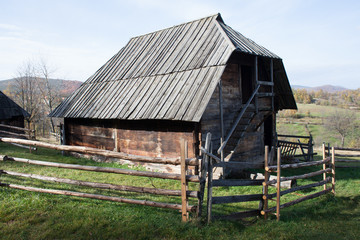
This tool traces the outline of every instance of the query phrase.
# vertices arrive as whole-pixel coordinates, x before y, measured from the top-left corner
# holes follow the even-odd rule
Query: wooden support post
[[[222,89],[222,84],[221,79],[218,84],[219,90],[219,102],[220,120],[220,130],[221,134],[220,143],[220,147],[223,143],[224,139],[224,127],[223,110],[223,106]],[[222,163],[224,161],[224,157],[223,148],[220,153],[220,158]],[[226,171],[225,167],[223,167],[222,170],[222,175],[224,176]]]
[[[212,222],[211,221],[212,213],[212,187],[213,169],[213,162],[212,158],[209,158],[208,165],[208,192],[207,205],[207,209],[208,223]],[[210,144],[210,152],[212,152],[212,144]]]
[[[332,167],[331,165],[332,171],[332,192],[334,196],[335,194],[335,150],[333,146],[332,148],[332,152],[331,163]]]
[[[187,190],[186,171],[186,161],[185,163],[186,155],[186,148],[187,142],[183,139],[181,139],[180,144],[181,165],[181,190],[182,210],[182,221],[185,222],[188,220],[188,216],[187,209],[188,201],[186,192]]]
[[[201,168],[200,183],[199,190],[198,205],[198,209],[197,216],[200,217],[201,217],[202,212],[202,208],[204,196],[206,180],[208,170],[208,166],[209,156],[205,154],[204,153],[201,163]],[[211,133],[207,133],[206,138],[205,145],[205,149],[208,151],[210,151],[211,138]]]
[[[310,136],[308,144],[309,144],[308,149],[308,160],[311,161],[313,160],[313,139],[311,133]]]
[[[255,69],[255,89],[258,85],[258,80],[259,82],[258,75],[258,58],[259,57],[255,56],[255,63],[254,61]],[[255,108],[257,114],[258,112],[258,98],[256,94],[255,99]]]
[[[269,157],[269,146],[265,146],[265,151],[264,164],[265,168],[264,177],[265,184],[268,180],[269,182],[269,172],[265,169],[268,169]],[[265,211],[268,209],[268,186],[266,183],[263,187],[263,197],[264,203],[263,208],[265,212],[264,218],[267,219],[268,215],[269,214]]]
[[[323,159],[327,158],[326,157],[326,152],[325,143],[323,143],[322,148]],[[323,180],[325,180],[327,176],[326,177],[326,172],[324,172],[323,175]],[[326,163],[324,163],[323,166],[323,170],[327,169],[326,168]],[[324,190],[328,189],[327,188],[326,184],[324,184]]]
[[[280,219],[280,194],[281,188],[280,190],[281,176],[281,150],[279,147],[277,150],[277,192],[276,209],[276,213],[277,221],[281,220]]]
[[[273,63],[273,59],[270,59],[270,78],[271,82],[274,83],[274,76]],[[272,95],[271,100],[272,105],[272,109],[273,113],[275,111],[274,104],[274,84],[273,84],[271,86],[271,91]]]

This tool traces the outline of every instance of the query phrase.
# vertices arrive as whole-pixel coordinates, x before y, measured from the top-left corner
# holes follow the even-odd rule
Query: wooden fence
[[[268,166],[268,159],[265,159],[265,175],[263,199],[264,199],[264,207],[261,213],[266,219],[269,213],[276,212],[276,216],[278,221],[280,218],[280,209],[291,206],[296,204],[325,194],[331,191],[335,195],[335,153],[333,148],[332,153],[332,157],[325,157],[325,147],[323,147],[323,160],[317,161],[308,162],[291,164],[287,164],[281,165],[281,150],[282,149],[278,148],[277,155],[277,165]],[[303,179],[313,177],[319,175],[323,175],[323,180],[318,182],[306,185],[300,186],[285,190],[281,191],[280,184],[283,181],[298,179]],[[286,203],[281,204],[281,196],[301,190],[312,188],[319,186],[323,186],[323,190],[303,197],[297,199]],[[281,177],[281,170],[289,168],[297,168],[313,166],[317,166],[319,165],[323,166],[321,170],[305,174],[285,177]],[[276,193],[270,194],[268,192],[268,186],[275,183],[276,183]],[[270,173],[275,172],[277,173],[277,179],[269,180]],[[269,200],[274,200],[277,206],[269,208]],[[328,182],[332,184],[331,188],[326,187]],[[327,163],[331,167],[327,168]],[[331,173],[331,177],[326,175]]]
[[[151,188],[132,186],[127,186],[103,183],[81,181],[77,180],[60,178],[15,172],[0,169],[0,173],[8,175],[54,182],[84,186],[92,188],[110,189],[114,190],[172,196],[177,196],[181,197],[181,204],[158,202],[145,200],[129,199],[120,197],[116,197],[53,189],[45,189],[19,185],[8,183],[1,183],[1,186],[6,187],[30,191],[57,194],[104,200],[142,205],[179,210],[181,210],[183,222],[189,220],[189,212],[197,213],[200,216],[199,206],[188,204],[188,198],[197,198],[200,204],[202,200],[199,191],[188,191],[188,182],[200,183],[200,179],[198,175],[186,175],[187,166],[198,166],[198,159],[192,158],[187,158],[187,142],[184,140],[181,141],[181,148],[180,157],[172,159],[144,157],[109,151],[85,147],[58,145],[21,139],[5,138],[0,138],[1,142],[16,143],[33,146],[37,146],[66,151],[74,151],[83,153],[123,158],[123,159],[142,162],[158,163],[165,164],[180,165],[181,169],[181,174],[154,172],[105,167],[87,166],[73,164],[69,164],[41,161],[5,156],[0,156],[0,160],[7,161],[11,161],[43,166],[90,171],[121,174],[144,177],[167,179],[177,180],[181,181],[181,190]]]
[[[233,220],[250,217],[256,216],[260,215],[260,208],[252,209],[245,211],[236,212],[228,215],[223,215],[213,216],[212,211],[212,206],[215,204],[221,204],[236,203],[254,201],[262,201],[262,193],[256,194],[233,195],[231,196],[213,196],[213,188],[220,187],[228,187],[261,186],[263,181],[264,180],[238,179],[213,179],[213,170],[215,167],[226,168],[233,168],[237,169],[246,168],[250,167],[249,163],[237,162],[222,162],[220,158],[212,154],[211,139],[211,135],[208,134],[206,140],[205,148],[201,148],[202,153],[205,155],[205,159],[204,164],[208,165],[206,171],[208,172],[207,213],[207,220],[209,224],[213,219],[222,219]]]
[[[0,128],[1,128],[0,132],[0,136],[9,136],[28,139],[36,139],[36,134],[35,130],[13,126],[2,124],[0,124]]]
[[[313,140],[311,135],[309,136],[286,135],[277,135],[278,137],[278,142],[277,146],[281,148],[281,157],[286,160],[291,159],[298,158],[302,158],[306,161],[311,161],[313,160],[313,156],[317,154],[313,152]],[[307,142],[303,142],[299,139],[303,139]]]
[[[360,158],[360,149],[354,148],[350,148],[334,147],[335,151],[336,149],[335,158],[336,156],[335,162],[337,163],[341,163],[341,165],[337,164],[337,166],[335,167],[342,168],[349,168],[360,167],[360,160],[352,158]],[[327,156],[330,156],[330,146],[328,145],[329,146],[325,146],[325,148]],[[349,164],[350,162],[350,165],[346,165]]]

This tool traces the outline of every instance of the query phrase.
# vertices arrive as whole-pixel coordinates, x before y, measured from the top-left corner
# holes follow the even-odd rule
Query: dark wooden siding
[[[144,120],[138,121],[114,120],[74,119],[65,119],[66,133],[66,143],[70,145],[86,146],[118,151],[130,154],[157,157],[178,157],[180,150],[180,139],[184,138],[188,141],[189,151],[188,153],[189,157],[195,157],[198,152],[199,144],[199,135],[196,123],[171,121]]]

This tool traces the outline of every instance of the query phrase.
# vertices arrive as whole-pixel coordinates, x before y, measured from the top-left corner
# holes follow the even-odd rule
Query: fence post
[[[212,205],[212,187],[213,169],[213,163],[212,158],[209,158],[208,165],[208,192],[207,205],[207,209],[208,223],[212,222],[211,221]],[[212,151],[212,145],[210,142],[210,154]]]
[[[188,220],[188,216],[187,209],[188,201],[186,192],[187,190],[186,171],[186,160],[185,162],[186,156],[186,148],[187,142],[183,139],[181,139],[180,144],[181,165],[181,190],[182,210],[182,221],[185,222]]]
[[[200,183],[198,201],[198,209],[197,216],[200,217],[201,217],[202,213],[202,208],[204,196],[206,180],[207,173],[208,167],[209,156],[205,154],[203,154],[203,158],[201,162],[201,168]],[[206,151],[210,152],[211,134],[209,131],[206,136],[205,145],[205,147]]]
[[[326,159],[326,150],[325,143],[323,143],[322,148],[323,159]],[[326,180],[326,172],[324,172],[323,175],[323,180]],[[323,170],[326,170],[326,163],[324,163],[323,166]],[[325,183],[323,187],[325,191],[327,188],[326,184]]]
[[[332,171],[332,192],[334,196],[335,194],[335,150],[333,146],[332,149],[332,155],[331,159]]]
[[[308,152],[308,159],[309,161],[313,161],[313,139],[311,133],[310,135],[309,141]]]
[[[277,192],[276,209],[276,213],[277,221],[281,220],[280,219],[280,186],[281,180],[280,182],[281,172],[281,148],[278,148],[277,151],[277,186]]]
[[[264,166],[265,168],[264,174],[264,178],[265,184],[269,179],[269,171],[266,169],[268,169],[269,153],[268,155],[269,146],[265,146]],[[267,219],[268,215],[267,211],[266,211],[268,208],[268,186],[266,183],[263,187],[263,191],[264,209],[265,214],[264,215],[265,220]]]

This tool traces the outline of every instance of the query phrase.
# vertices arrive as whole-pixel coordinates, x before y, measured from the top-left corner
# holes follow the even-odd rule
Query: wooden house
[[[30,114],[22,108],[11,99],[2,92],[0,90],[0,123],[2,124],[25,128],[24,127],[24,119],[30,117]]]
[[[73,93],[52,112],[49,116],[64,118],[65,144],[88,146],[124,152],[129,154],[164,157],[179,157],[179,139],[186,138],[189,144],[189,157],[196,157],[207,132],[211,132],[214,152],[227,161],[263,161],[264,145],[273,145],[276,128],[275,113],[282,109],[296,109],[296,105],[281,58],[233,29],[225,24],[219,13],[211,16],[133,38]]]

